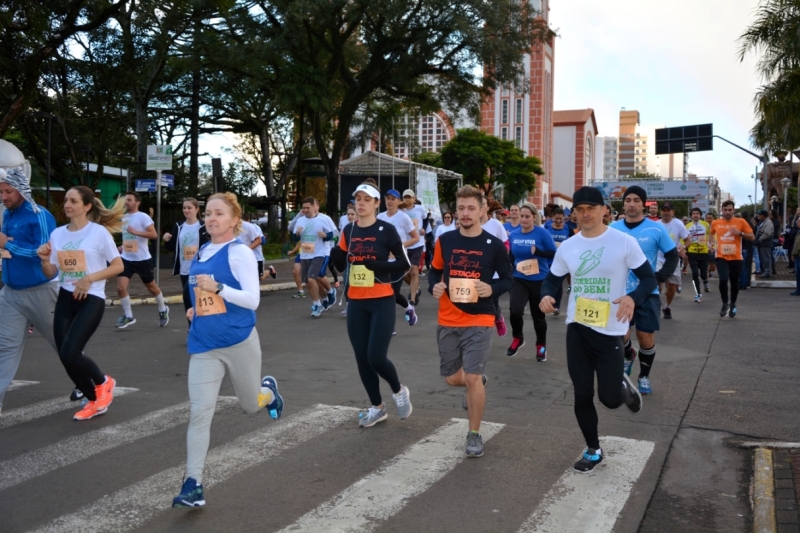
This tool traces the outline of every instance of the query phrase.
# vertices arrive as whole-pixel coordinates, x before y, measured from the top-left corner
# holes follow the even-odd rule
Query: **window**
[[[501,139],[504,140],[508,140],[508,129],[504,127],[505,128],[501,128]]]
[[[515,130],[515,145],[517,148],[521,148],[522,136],[522,128],[520,127],[516,127]]]
[[[503,102],[502,103],[501,124],[506,124],[508,123],[509,101],[505,99],[501,101]]]
[[[519,124],[523,122],[522,117],[522,110],[523,100],[521,99],[516,99],[515,118],[515,122]]]

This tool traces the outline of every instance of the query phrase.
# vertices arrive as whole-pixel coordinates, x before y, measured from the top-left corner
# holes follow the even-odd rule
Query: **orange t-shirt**
[[[714,220],[711,225],[711,235],[715,236],[716,244],[716,257],[730,261],[735,260],[742,260],[742,236],[736,236],[729,234],[729,230],[733,228],[737,229],[744,234],[752,234],[752,229],[746,221],[740,218],[733,217],[729,221],[722,218]]]

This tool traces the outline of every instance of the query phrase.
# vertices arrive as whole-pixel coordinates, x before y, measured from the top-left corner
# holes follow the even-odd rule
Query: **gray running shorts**
[[[440,356],[440,374],[445,377],[453,375],[463,366],[465,373],[481,375],[485,373],[485,366],[491,351],[494,328],[481,326],[459,327],[453,327],[437,326],[437,337]]]

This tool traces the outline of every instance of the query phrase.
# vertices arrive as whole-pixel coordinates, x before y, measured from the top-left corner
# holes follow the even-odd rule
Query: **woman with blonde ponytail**
[[[63,209],[70,221],[68,225],[57,228],[50,236],[50,241],[37,249],[43,273],[51,278],[58,274],[59,292],[54,313],[53,326],[54,339],[63,365],[68,374],[87,401],[81,410],[73,416],[75,420],[85,420],[104,413],[112,402],[115,380],[101,371],[95,362],[83,353],[86,345],[102,320],[105,307],[105,281],[123,272],[123,264],[111,233],[121,231],[124,203],[119,201],[110,209],[106,208],[90,189],[84,186],[76,186],[67,191]]]

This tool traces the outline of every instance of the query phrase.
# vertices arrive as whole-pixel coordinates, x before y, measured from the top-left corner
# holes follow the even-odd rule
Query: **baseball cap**
[[[416,198],[416,196],[413,190],[409,189],[406,189],[403,193],[403,197],[410,196]]]
[[[578,205],[584,204],[593,206],[604,205],[603,195],[598,188],[589,186],[583,186],[576,191],[573,196],[573,208]]]
[[[663,202],[661,206],[661,210],[673,210],[673,208],[670,202]]]
[[[397,190],[393,189],[391,189],[386,192],[385,196],[393,196],[397,198],[397,199],[401,199],[401,195],[400,194]]]

